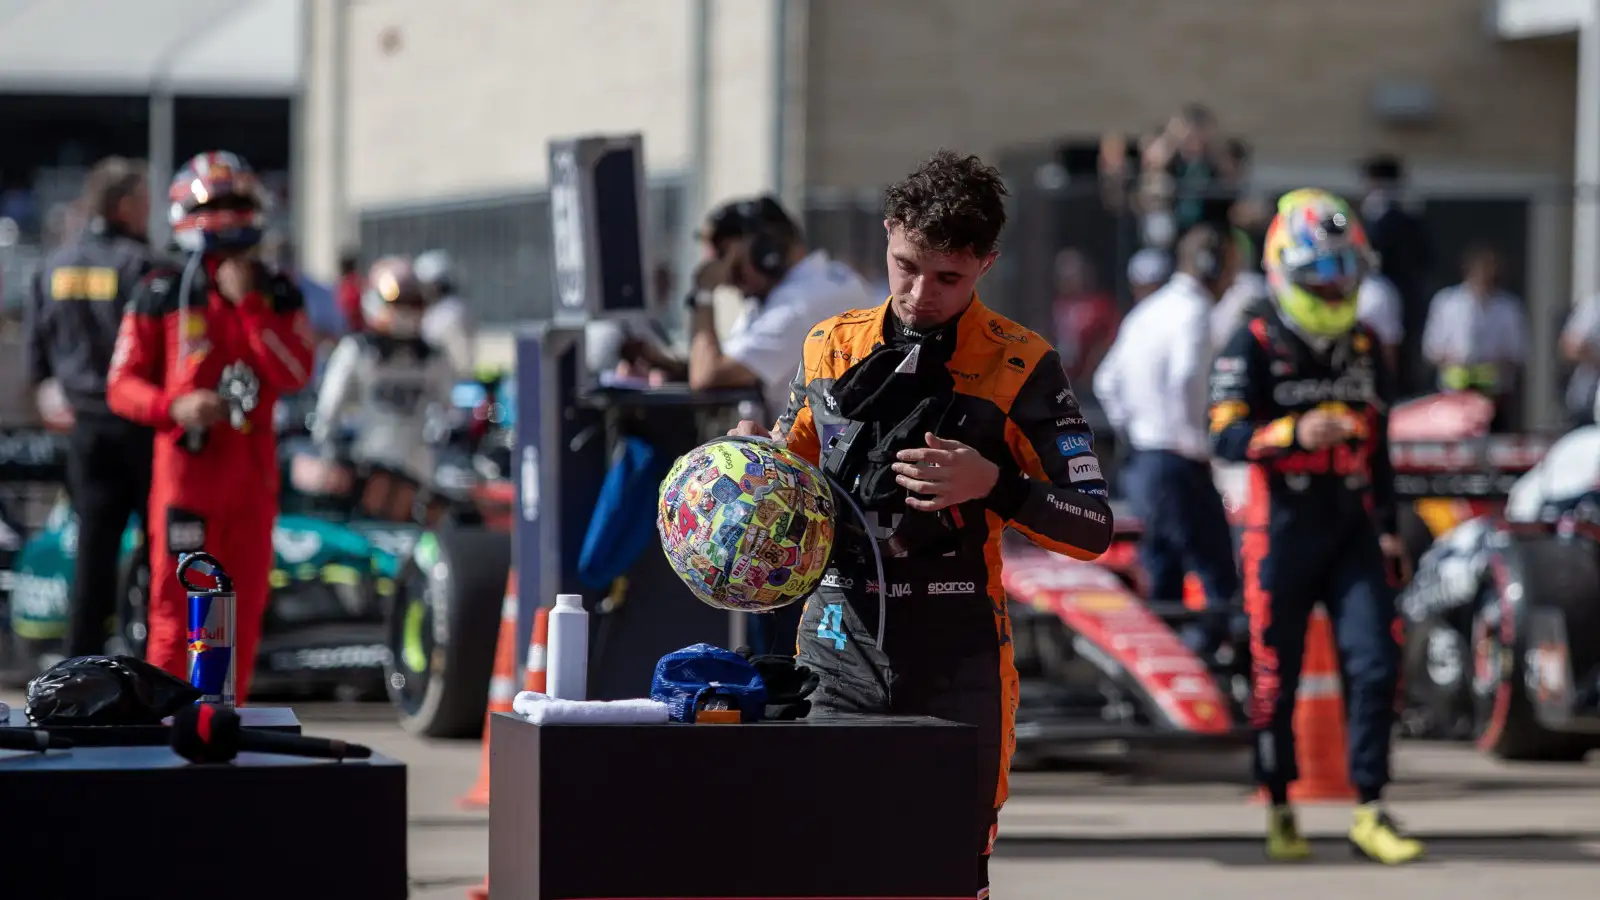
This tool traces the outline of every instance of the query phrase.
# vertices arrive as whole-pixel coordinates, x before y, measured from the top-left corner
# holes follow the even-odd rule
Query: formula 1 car
[[[1144,577],[1135,552],[1141,526],[1118,506],[1115,542],[1100,559],[1087,564],[1019,544],[1006,546],[1004,578],[1011,600],[1015,655],[1023,680],[1017,732],[1019,746],[1065,744],[1112,738],[1140,742],[1162,739],[1196,741],[1237,740],[1241,735],[1248,690],[1248,646],[1228,647],[1222,660],[1202,660],[1178,635],[1199,604],[1198,585],[1192,583],[1183,604],[1154,604],[1144,599]],[[1553,442],[1537,435],[1488,435],[1492,404],[1477,394],[1431,395],[1398,405],[1391,414],[1391,451],[1402,510],[1402,533],[1416,558],[1421,556],[1436,536],[1464,520],[1498,510],[1516,479],[1535,466]],[[1217,481],[1229,510],[1244,510],[1250,482],[1245,466],[1218,466]]]
[[[1577,760],[1600,745],[1600,427],[1587,427],[1565,435],[1536,466],[1514,482],[1502,512],[1472,518],[1446,533],[1423,556],[1414,579],[1398,603],[1408,634],[1404,666],[1406,734],[1419,737],[1474,740],[1485,751],[1507,760]]]
[[[1185,644],[1177,631],[1193,614],[1183,607],[1164,608],[1142,599],[1134,549],[1141,530],[1139,523],[1115,505],[1117,535],[1110,551],[1095,562],[1079,562],[1008,538],[1005,549],[1003,577],[1009,598],[1015,661],[1022,679],[1016,734],[1020,753],[1048,752],[1049,748],[1100,741],[1235,745],[1244,739],[1242,705],[1247,695],[1242,658],[1223,669],[1208,663]]]
[[[386,643],[385,684],[402,726],[411,733],[434,738],[478,738],[486,715],[495,648],[511,560],[511,513],[516,498],[511,479],[513,428],[512,381],[500,373],[458,385],[453,406],[468,413],[456,426],[450,445],[471,447],[471,464],[457,465],[453,474],[442,471],[438,480],[466,488],[480,517],[472,527],[452,529],[402,560],[383,631]]]

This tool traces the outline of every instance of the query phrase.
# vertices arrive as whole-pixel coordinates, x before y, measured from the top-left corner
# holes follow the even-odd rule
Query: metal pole
[[[774,13],[772,87],[772,136],[770,181],[772,194],[782,201],[786,196],[786,154],[788,105],[788,24],[789,0],[774,0]]]
[[[334,0],[333,31],[330,68],[333,87],[333,109],[330,123],[333,131],[333,174],[332,195],[334,233],[337,243],[336,253],[342,255],[344,248],[359,239],[359,228],[352,220],[349,199],[348,176],[348,120],[349,92],[348,59],[350,0]]]
[[[1572,296],[1574,302],[1583,303],[1600,294],[1600,0],[1591,0],[1586,19],[1579,34],[1579,48],[1574,177],[1576,182],[1573,239],[1573,273]]]
[[[175,99],[163,78],[159,78],[150,87],[148,121],[148,133],[147,176],[152,198],[148,224],[148,235],[151,245],[159,250],[165,247],[169,238],[167,190],[175,169]]]
[[[295,88],[290,100],[290,213],[292,218],[288,225],[293,237],[297,267],[303,272],[308,265],[304,249],[311,216],[309,205],[311,193],[306,174],[312,161],[308,136],[315,126],[312,121],[313,106],[309,98],[309,73],[314,49],[314,11],[309,0],[300,0],[298,7],[298,59]]]
[[[692,0],[690,6],[691,20],[689,48],[690,78],[687,101],[688,117],[688,151],[685,199],[681,206],[683,220],[680,238],[679,264],[675,280],[675,296],[687,291],[691,274],[699,261],[699,249],[695,233],[708,205],[710,136],[710,47],[712,24],[711,0]],[[666,313],[674,320],[668,325],[683,325],[681,303],[668,303]]]

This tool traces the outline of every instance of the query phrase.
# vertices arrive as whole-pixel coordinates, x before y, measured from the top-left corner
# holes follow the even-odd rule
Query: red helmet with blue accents
[[[248,163],[236,154],[224,150],[200,153],[188,161],[173,179],[169,192],[169,222],[177,246],[192,252],[244,249],[254,246],[261,241],[265,228],[265,216],[271,205],[271,198]]]

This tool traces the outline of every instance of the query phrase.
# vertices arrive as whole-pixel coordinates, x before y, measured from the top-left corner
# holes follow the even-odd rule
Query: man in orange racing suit
[[[175,675],[187,678],[187,601],[174,569],[178,554],[203,549],[217,557],[232,579],[237,596],[233,645],[237,702],[246,702],[267,599],[279,473],[272,412],[277,398],[304,388],[312,365],[314,339],[299,291],[291,281],[268,273],[254,258],[268,198],[248,165],[231,153],[211,152],[194,157],[174,179],[170,193],[173,238],[192,255],[185,270],[157,269],[134,292],[120,330],[108,381],[108,401],[114,413],[156,429],[150,510],[152,592],[149,601],[147,659]]]
[[[1293,720],[1308,623],[1314,603],[1323,603],[1333,624],[1348,714],[1350,778],[1361,796],[1349,837],[1358,853],[1387,864],[1407,862],[1422,855],[1422,844],[1403,835],[1380,803],[1387,782],[1399,656],[1391,570],[1402,581],[1403,546],[1396,535],[1393,472],[1388,456],[1387,419],[1393,391],[1375,335],[1357,321],[1357,291],[1372,258],[1364,233],[1344,202],[1323,191],[1307,189],[1285,194],[1266,237],[1264,260],[1273,302],[1237,330],[1212,365],[1210,427],[1216,457],[1251,464],[1250,500],[1241,555],[1250,625],[1253,678],[1250,716],[1255,735],[1255,775],[1271,797],[1266,851],[1274,859],[1303,859],[1311,854],[1288,805],[1289,787],[1297,778]]]
[[[837,315],[809,331],[787,411],[771,434],[847,488],[872,523],[869,533],[843,503],[832,560],[817,592],[807,602],[799,630],[798,661],[821,677],[813,705],[841,712],[927,715],[978,726],[986,734],[989,762],[977,809],[972,810],[975,897],[987,894],[987,865],[999,809],[1005,800],[1019,690],[1001,573],[1001,533],[1008,524],[1043,547],[1083,560],[1096,558],[1112,540],[1112,517],[1091,436],[1056,352],[1042,338],[987,309],[975,296],[976,282],[994,263],[1005,214],[1001,175],[976,157],[941,152],[885,194],[891,298],[881,306]],[[881,548],[886,584],[878,585],[872,543]],[[734,434],[767,435],[755,422],[743,422]]]

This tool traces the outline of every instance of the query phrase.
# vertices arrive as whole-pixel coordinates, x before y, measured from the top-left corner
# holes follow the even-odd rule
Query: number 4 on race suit
[[[817,631],[819,637],[833,641],[835,650],[843,650],[847,642],[847,637],[843,629],[842,617],[843,613],[842,604],[834,603],[829,605],[823,610]]]

